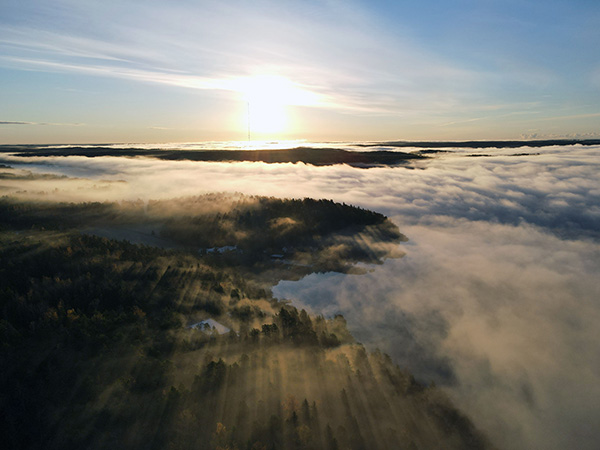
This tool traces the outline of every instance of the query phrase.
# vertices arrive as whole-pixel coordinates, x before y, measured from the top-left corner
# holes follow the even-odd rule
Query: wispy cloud
[[[121,5],[121,14],[110,13],[110,21],[103,22],[109,11],[100,6],[91,20],[89,29],[80,29],[77,19],[91,19],[79,6],[69,2],[66,7],[74,22],[63,23],[63,29],[53,26],[54,20],[41,21],[36,27],[7,26],[0,40],[5,64],[30,70],[73,72],[147,82],[193,89],[227,90],[231,79],[265,73],[286,77],[322,99],[316,106],[346,111],[381,114],[452,107],[458,91],[449,96],[443,87],[448,85],[472,87],[476,74],[443,60],[439,56],[385,34],[367,10],[359,10],[356,5],[317,5],[315,10],[298,6],[283,9],[265,1],[250,9],[241,4],[228,6],[209,1],[200,8],[190,5],[168,8],[146,3],[136,14],[135,26],[126,19],[132,8]],[[163,33],[154,32],[156,27],[163,27]],[[198,19],[192,27],[190,17]],[[394,45],[381,45],[392,40]]]
[[[591,118],[600,117],[600,112],[596,112],[598,113],[579,114],[565,115],[549,117],[541,119],[539,120],[567,120],[576,119]]]
[[[40,122],[36,122],[16,121],[0,121],[0,125],[24,125],[47,126],[83,126],[86,124],[80,123],[60,123]]]
[[[579,65],[580,61],[596,60],[586,41],[559,27],[549,26],[552,8],[544,9],[533,5],[508,10],[504,1],[496,6],[485,5],[475,11],[465,5],[441,6],[435,14],[416,6],[353,1],[283,2],[264,0],[249,3],[243,0],[164,3],[138,0],[118,3],[55,1],[53,9],[41,0],[9,3],[0,19],[0,66],[10,69],[71,74],[79,87],[93,91],[97,87],[108,93],[120,86],[117,79],[140,83],[141,89],[131,89],[127,96],[143,91],[146,83],[158,87],[151,92],[156,104],[166,104],[173,95],[173,87],[194,90],[199,115],[215,117],[215,98],[219,99],[219,122],[230,129],[238,94],[231,84],[232,80],[264,74],[284,77],[321,99],[310,106],[324,111],[296,109],[299,128],[326,127],[320,120],[311,118],[309,112],[328,118],[327,131],[336,128],[336,137],[354,127],[361,118],[372,120],[362,127],[403,135],[437,133],[440,138],[479,132],[477,136],[517,136],[530,128],[567,128],[549,121],[523,124],[521,118],[508,115],[483,120],[486,108],[502,104],[500,113],[522,112],[524,103],[539,103],[535,109],[544,113],[526,118],[530,122],[555,115],[560,122],[567,113],[565,105],[576,103],[572,114],[587,114],[597,112],[574,99],[594,98],[591,90],[600,79],[593,63]],[[581,3],[567,12],[561,3],[559,22],[572,20],[593,36],[597,33],[575,19],[587,15]],[[585,124],[568,124],[572,132],[590,132],[596,124],[589,115]],[[36,81],[37,89],[47,82],[52,89],[63,82],[58,76]],[[541,45],[541,36],[553,38],[559,46]],[[570,63],[556,65],[554,49]],[[112,106],[107,96],[100,106],[106,111]],[[108,82],[94,84],[92,77],[104,77]],[[178,115],[174,107],[163,114]],[[139,130],[147,129],[151,122],[141,125]],[[459,21],[469,26],[453,26]]]

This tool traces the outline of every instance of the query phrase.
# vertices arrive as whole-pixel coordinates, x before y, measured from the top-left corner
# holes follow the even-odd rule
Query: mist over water
[[[52,200],[146,199],[175,197],[220,191],[288,197],[328,198],[388,214],[410,240],[400,247],[406,256],[390,260],[365,275],[312,274],[297,282],[280,282],[273,293],[317,314],[344,314],[355,337],[369,347],[387,351],[397,363],[413,372],[419,379],[443,385],[455,401],[500,448],[594,449],[600,441],[600,360],[596,345],[600,340],[600,286],[597,280],[600,264],[600,147],[556,146],[531,149],[448,149],[429,160],[411,163],[410,167],[379,167],[363,170],[345,166],[316,167],[303,164],[214,163],[114,157],[24,158],[3,154],[0,162],[37,173],[63,174],[83,179],[2,181],[3,191],[35,196],[53,189]],[[345,149],[359,148],[343,143]],[[317,147],[323,144],[301,143]]]
[[[403,246],[407,254],[404,258],[387,262],[367,275],[313,274],[298,282],[281,281],[274,291],[279,297],[295,299],[296,306],[327,314],[343,313],[355,338],[371,347],[377,347],[390,354],[401,366],[409,368],[418,378],[445,386],[452,396],[498,444],[505,448],[568,448],[572,442],[579,442],[578,448],[594,448],[597,436],[600,362],[596,344],[600,336],[596,324],[600,316],[597,270],[600,262],[600,247],[597,243],[561,240],[534,227],[461,221],[436,225],[403,227],[403,231],[411,238],[411,244]]]

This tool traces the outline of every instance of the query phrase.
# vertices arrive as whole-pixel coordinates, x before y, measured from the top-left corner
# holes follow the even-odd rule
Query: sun
[[[252,91],[252,95],[248,95],[246,99],[247,103],[247,118],[249,129],[256,133],[267,134],[282,132],[287,131],[288,125],[288,116],[287,105],[274,97],[271,97],[267,90],[263,91],[259,89]]]
[[[319,96],[286,78],[278,75],[259,75],[250,77],[241,78],[236,80],[236,90],[241,93],[247,104],[246,122],[251,133],[266,134],[284,133],[292,130],[292,124],[289,123],[288,110],[290,106],[316,106],[319,102]]]

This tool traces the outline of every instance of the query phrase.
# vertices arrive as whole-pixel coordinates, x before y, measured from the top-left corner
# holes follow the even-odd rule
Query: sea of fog
[[[41,181],[27,189],[42,191],[54,186],[53,198],[75,200],[168,198],[217,191],[229,191],[283,197],[329,198],[388,214],[410,240],[402,245],[405,257],[389,260],[364,275],[314,274],[295,282],[281,281],[273,293],[317,314],[344,314],[355,337],[370,348],[380,348],[426,383],[432,381],[443,388],[500,449],[596,449],[600,440],[600,213],[600,146],[574,146],[507,149],[448,148],[429,159],[403,167],[353,168],[345,165],[318,167],[301,164],[217,163],[116,157],[22,158],[3,154],[0,163],[33,171],[68,175],[82,180]],[[365,150],[354,143],[273,143],[221,143],[151,146],[155,148],[284,148],[300,145]]]

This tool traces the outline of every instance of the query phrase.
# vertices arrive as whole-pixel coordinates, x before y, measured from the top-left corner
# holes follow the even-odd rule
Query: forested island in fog
[[[422,383],[380,351],[369,352],[351,336],[343,316],[314,316],[272,296],[270,287],[282,279],[295,279],[317,271],[359,272],[388,258],[401,257],[397,244],[406,239],[394,224],[379,213],[326,200],[272,198],[234,194],[209,194],[201,196],[143,202],[62,202],[5,195],[0,201],[0,382],[3,444],[8,448],[84,449],[115,448],[146,449],[294,449],[489,448],[487,441],[439,389]],[[17,175],[5,166],[4,176]]]
[[[300,162],[317,166],[326,166],[338,164],[347,164],[355,167],[390,166],[402,164],[412,160],[416,160],[426,158],[419,153],[410,153],[395,151],[380,150],[372,151],[352,151],[336,148],[319,148],[301,147],[281,149],[251,149],[245,150],[223,149],[198,150],[200,149],[180,150],[150,149],[144,148],[117,148],[109,146],[60,146],[56,147],[40,146],[0,146],[0,153],[13,153],[18,156],[25,157],[74,156],[97,157],[109,156],[118,157],[143,157],[171,161],[247,162],[282,163],[296,163]]]
[[[302,146],[290,146],[282,148],[269,148],[273,143],[264,142],[264,148],[212,148],[204,146],[199,148],[180,146],[176,148],[164,148],[148,146],[100,144],[82,146],[78,145],[0,145],[0,154],[10,154],[24,159],[29,158],[62,157],[83,156],[88,158],[111,157],[136,157],[151,158],[166,161],[227,162],[302,163],[315,166],[327,166],[343,164],[358,168],[406,166],[411,162],[427,159],[430,155],[441,152],[452,152],[458,149],[486,149],[495,150],[525,148],[537,148],[572,145],[591,146],[600,144],[599,139],[553,139],[555,140],[457,141],[395,141],[351,144],[352,149],[336,148],[335,144],[330,144],[326,147]],[[490,156],[477,154],[472,156]],[[398,151],[405,148],[409,151]]]

